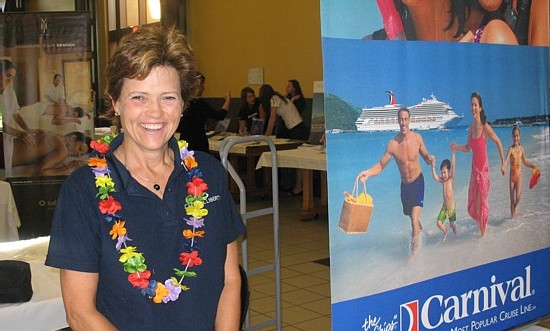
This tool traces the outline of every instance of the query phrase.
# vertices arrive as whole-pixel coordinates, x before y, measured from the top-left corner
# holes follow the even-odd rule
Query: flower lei
[[[135,247],[127,244],[131,240],[125,225],[126,221],[117,212],[122,210],[122,205],[109,193],[116,192],[114,183],[111,178],[105,157],[110,148],[111,137],[107,136],[91,143],[92,152],[88,162],[95,176],[95,186],[98,187],[99,207],[100,212],[105,215],[106,222],[113,224],[109,234],[113,240],[116,240],[115,249],[120,253],[119,262],[123,264],[124,269],[128,274],[128,281],[135,287],[139,288],[144,296],[152,299],[154,303],[166,303],[177,300],[181,292],[190,289],[182,283],[185,277],[197,277],[196,272],[189,269],[202,264],[202,259],[199,255],[199,251],[196,247],[197,239],[204,237],[206,231],[196,230],[204,226],[204,217],[208,214],[208,210],[204,208],[208,195],[205,191],[209,188],[202,178],[203,175],[199,168],[194,156],[194,152],[187,149],[188,145],[186,141],[177,141],[183,166],[187,171],[187,191],[188,195],[185,200],[185,212],[190,217],[183,219],[190,228],[183,231],[184,251],[180,253],[179,259],[183,266],[182,270],[174,268],[174,276],[162,282],[151,279],[151,272],[147,267],[143,254]]]

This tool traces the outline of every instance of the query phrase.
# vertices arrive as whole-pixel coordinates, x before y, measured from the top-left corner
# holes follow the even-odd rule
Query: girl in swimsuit
[[[527,167],[533,169],[537,166],[527,160],[525,156],[525,152],[523,147],[520,143],[520,137],[521,133],[518,126],[514,126],[512,130],[512,138],[513,144],[509,148],[505,159],[503,163],[501,171],[505,173],[506,164],[510,159],[510,173],[509,178],[510,200],[510,210],[512,219],[517,213],[517,206],[521,198],[522,190],[522,179],[521,162]]]
[[[504,155],[502,145],[500,140],[492,128],[487,122],[482,103],[482,99],[480,93],[474,92],[471,97],[471,108],[473,117],[473,121],[468,130],[468,139],[466,145],[458,145],[454,142],[451,143],[451,149],[457,151],[468,152],[472,151],[472,167],[468,193],[468,213],[478,224],[482,236],[484,236],[489,212],[488,195],[490,186],[489,171],[489,166],[487,154],[487,143],[486,138],[488,137],[497,145],[502,165],[504,161]],[[505,173],[501,170],[503,175]]]

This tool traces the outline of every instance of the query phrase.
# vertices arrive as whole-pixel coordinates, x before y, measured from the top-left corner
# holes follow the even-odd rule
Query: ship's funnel
[[[394,105],[398,103],[397,102],[394,96],[394,93],[391,91],[385,91],[385,93],[387,93],[389,97],[389,103],[390,105]]]

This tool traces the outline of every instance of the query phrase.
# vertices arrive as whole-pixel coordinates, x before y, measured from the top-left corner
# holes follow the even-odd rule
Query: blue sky
[[[547,91],[544,87],[548,84],[548,48],[435,42],[422,42],[380,41],[328,38],[323,38],[323,58],[325,86],[325,93],[335,94],[355,106],[362,108],[387,104],[388,98],[384,91],[389,90],[393,91],[399,103],[410,106],[419,102],[433,93],[442,101],[449,103],[457,113],[465,115],[464,126],[470,122],[470,96],[473,91],[481,93],[485,109],[490,119],[503,118],[543,114],[547,112]]]
[[[347,38],[360,39],[383,27],[382,19],[375,0],[341,0],[337,1],[331,0],[321,0],[321,7],[322,35],[326,37]],[[345,19],[345,24],[342,23]]]

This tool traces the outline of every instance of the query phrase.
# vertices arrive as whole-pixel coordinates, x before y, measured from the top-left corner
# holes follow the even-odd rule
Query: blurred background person
[[[254,90],[250,87],[244,87],[241,91],[240,97],[241,99],[241,103],[239,109],[239,135],[245,135],[250,133],[253,119],[259,118],[259,101],[256,96]]]
[[[206,126],[208,119],[213,119],[217,121],[222,120],[227,116],[229,109],[231,97],[231,91],[227,92],[224,102],[220,109],[216,109],[201,97],[205,89],[205,76],[199,72],[197,76],[199,86],[197,97],[191,101],[189,105],[185,110],[180,121],[177,131],[180,135],[180,139],[188,141],[189,149],[209,152],[209,145],[206,133]]]
[[[261,86],[259,93],[260,107],[260,117],[266,119],[268,123],[265,135],[272,135],[276,121],[278,117],[282,118],[289,133],[288,138],[298,140],[307,141],[309,137],[309,129],[305,124],[295,105],[291,101],[281,94],[273,89],[268,83]],[[283,173],[281,174],[280,183],[282,190],[290,189],[289,194],[293,196],[302,194],[303,188],[303,181],[302,183],[303,174],[301,170],[297,169],[294,172],[295,176],[294,180],[290,181],[290,178]],[[286,187],[289,181],[294,183],[291,187]]]
[[[45,88],[44,97],[45,100],[53,104],[66,104],[65,88],[63,82],[63,76],[60,74],[54,74],[53,79]]]
[[[305,99],[299,82],[294,79],[290,79],[287,83],[285,87],[286,94],[286,98],[290,100],[294,105],[298,111],[301,117],[305,109]],[[283,118],[279,117],[276,124],[276,136],[279,138],[290,138],[290,134],[285,124]]]
[[[12,169],[12,160],[14,148],[14,139],[18,138],[22,144],[33,147],[36,144],[32,129],[27,131],[18,129],[15,120],[15,116],[19,111],[20,107],[12,84],[16,74],[16,66],[9,60],[3,58],[0,62],[0,112],[2,119],[3,140],[5,171],[6,177],[10,177]]]

